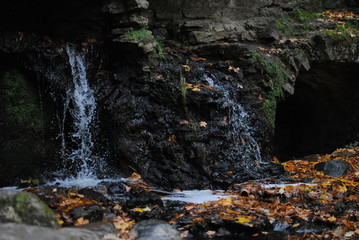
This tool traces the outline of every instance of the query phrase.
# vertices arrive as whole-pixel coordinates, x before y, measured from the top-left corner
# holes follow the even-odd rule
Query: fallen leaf
[[[186,65],[182,65],[182,67],[183,67],[185,71],[189,72],[191,70],[190,66]]]
[[[132,173],[130,177],[129,178],[129,179],[134,180],[141,180],[142,179],[141,175],[135,172],[133,173]]]
[[[250,222],[250,219],[245,217],[238,217],[237,219],[236,217],[236,222],[241,223],[245,223]]]
[[[190,122],[186,120],[183,120],[179,122],[181,123],[179,124],[184,125],[188,125],[189,123]]]
[[[177,142],[176,137],[175,135],[171,135],[170,137],[169,135],[168,141],[171,142],[176,143]]]
[[[143,208],[137,208],[133,209],[133,211],[138,212],[147,212],[151,211],[151,208],[147,207]]]
[[[81,218],[77,219],[74,225],[77,226],[87,224],[89,223],[89,220],[88,219],[84,219],[82,216]]]
[[[200,127],[207,127],[207,123],[203,121],[199,122]]]
[[[346,237],[351,237],[355,234],[354,231],[350,231],[348,232],[347,232],[343,235]]]
[[[201,91],[201,89],[197,87],[195,87],[191,89],[193,90],[191,91],[197,92]]]

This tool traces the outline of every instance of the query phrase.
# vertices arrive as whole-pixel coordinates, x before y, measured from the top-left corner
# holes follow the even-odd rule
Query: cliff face
[[[22,2],[15,7],[6,1],[1,3],[0,58],[5,64],[0,68],[3,101],[0,106],[2,139],[0,154],[6,157],[1,163],[1,183],[10,183],[14,178],[31,176],[34,168],[41,166],[49,172],[56,164],[61,165],[60,156],[59,123],[66,93],[70,86],[71,79],[67,56],[64,47],[66,42],[77,43],[79,50],[87,51],[88,77],[99,103],[98,115],[101,125],[99,142],[108,147],[110,165],[126,174],[136,169],[149,182],[166,187],[194,188],[212,185],[225,186],[235,182],[278,174],[282,170],[269,162],[274,150],[284,159],[311,153],[316,150],[323,152],[357,140],[359,132],[357,98],[353,92],[359,88],[355,79],[358,62],[358,38],[352,30],[359,25],[355,15],[345,21],[351,24],[347,33],[338,31],[334,22],[319,20],[311,14],[329,9],[358,7],[354,1],[309,1],[305,0],[261,1],[232,0],[218,1],[111,0],[107,1],[64,1],[54,4],[44,1]],[[17,109],[30,104],[32,110],[19,120],[9,109],[10,103]],[[7,93],[15,82],[24,83],[19,87],[26,93],[10,97]],[[20,132],[11,135],[15,127]],[[327,124],[323,124],[327,119],[333,119]],[[40,121],[41,129],[35,123]],[[24,166],[26,173],[19,165]]]

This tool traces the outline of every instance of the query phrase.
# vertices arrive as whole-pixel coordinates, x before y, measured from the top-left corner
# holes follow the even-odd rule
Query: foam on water
[[[233,197],[230,195],[224,195],[224,191],[222,190],[215,191],[209,190],[187,190],[185,191],[177,192],[172,195],[167,196],[163,198],[162,199],[162,200],[173,201],[180,201],[190,203],[194,203],[199,204],[210,201],[216,201],[230,197]]]

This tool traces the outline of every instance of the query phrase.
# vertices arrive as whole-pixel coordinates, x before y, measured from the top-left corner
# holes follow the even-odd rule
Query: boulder
[[[41,226],[55,228],[59,227],[57,220],[53,212],[38,198],[34,195],[30,193],[15,191],[8,191],[0,190],[0,223],[6,223],[11,222],[25,224]],[[31,239],[29,238],[22,238],[25,239]]]
[[[54,240],[69,240],[67,239],[76,240],[84,240],[82,239],[91,240],[98,240],[100,239],[97,234],[89,230],[85,229],[66,228],[58,229],[54,229],[43,227],[35,226],[31,226],[23,224],[11,223],[7,223],[5,224],[0,224],[0,240],[22,240],[26,239],[47,240],[51,239]]]
[[[353,168],[351,164],[343,160],[332,160],[330,161],[322,162],[315,165],[315,169],[318,171],[323,171],[324,174],[330,176],[335,177],[339,177],[344,175],[349,171],[353,170]]]
[[[176,230],[170,225],[164,221],[153,219],[149,219],[151,220],[145,220],[138,223],[133,228],[130,233],[131,239],[144,240],[177,240],[181,239],[180,236],[179,232]]]

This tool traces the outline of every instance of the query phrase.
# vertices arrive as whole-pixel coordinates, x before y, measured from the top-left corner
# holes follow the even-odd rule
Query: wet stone
[[[151,220],[145,220],[138,223],[133,228],[130,233],[132,238],[139,240],[179,240],[181,239],[178,231],[173,228],[172,226],[167,223],[163,221],[154,219],[149,219]]]
[[[345,161],[341,160],[332,160],[330,161],[322,162],[318,164],[315,165],[315,169],[318,171],[323,171],[325,175],[331,176],[334,177],[339,177],[345,175],[348,171],[352,171],[353,169],[352,165],[349,163]]]

